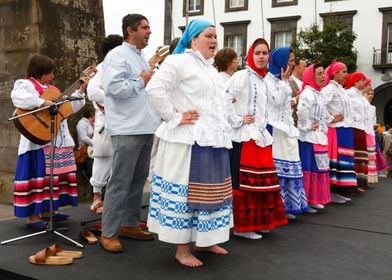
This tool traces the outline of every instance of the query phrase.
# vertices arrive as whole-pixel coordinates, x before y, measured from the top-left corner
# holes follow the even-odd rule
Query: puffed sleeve
[[[173,97],[172,95],[173,91],[178,85],[181,78],[181,74],[178,69],[178,65],[179,61],[173,56],[168,56],[163,63],[158,71],[153,75],[146,88],[148,98],[150,102],[155,108],[158,112],[163,120],[168,123],[169,127],[173,128],[177,127],[180,123],[182,118],[182,113],[178,112],[173,101]]]
[[[300,94],[299,99],[299,101],[297,109],[298,121],[298,129],[305,132],[311,130],[311,126],[313,121],[311,117],[311,108],[312,108],[314,104],[314,100],[312,97],[311,93],[305,90]]]
[[[13,88],[11,92],[11,98],[13,103],[15,107],[28,110],[40,107],[41,106],[45,103],[45,99],[40,98],[40,97],[39,93],[35,90],[34,86],[30,81],[21,79],[16,81]]]

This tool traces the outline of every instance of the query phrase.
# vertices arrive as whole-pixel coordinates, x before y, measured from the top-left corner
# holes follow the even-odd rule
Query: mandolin
[[[19,132],[32,142],[36,144],[43,145],[49,143],[51,140],[51,133],[50,129],[51,117],[49,112],[49,108],[30,114],[27,113],[34,110],[26,110],[18,108],[14,111],[14,116],[21,116],[18,118],[13,118],[14,123]],[[62,93],[52,88],[48,88],[42,93],[40,97],[48,101],[58,102],[64,99],[64,96],[70,96],[74,91],[80,87],[82,81],[79,79]],[[54,121],[54,127],[55,135],[57,135],[62,121],[70,116],[73,112],[71,102],[65,102],[59,106],[57,115]],[[85,76],[90,78],[94,76],[97,70],[94,66],[90,66],[84,70],[81,77]]]

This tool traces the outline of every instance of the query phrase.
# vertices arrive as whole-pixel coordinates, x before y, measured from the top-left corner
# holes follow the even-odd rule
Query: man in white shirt
[[[151,31],[147,18],[139,14],[127,14],[122,21],[122,25],[124,41],[122,45],[117,47],[108,53],[103,63],[103,78],[102,83],[105,94],[105,114],[106,118],[105,129],[111,135],[113,150],[113,158],[112,175],[106,188],[102,221],[103,228],[100,242],[105,250],[118,253],[122,251],[122,245],[117,236],[143,240],[152,240],[154,235],[139,228],[141,202],[143,189],[149,170],[150,157],[154,134],[160,123],[160,119],[155,110],[150,105],[147,99],[145,88],[153,73],[150,69],[142,51],[148,44]]]

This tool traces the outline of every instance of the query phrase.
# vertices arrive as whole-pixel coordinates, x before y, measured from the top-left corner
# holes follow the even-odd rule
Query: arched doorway
[[[392,126],[392,97],[387,103],[385,106],[384,111],[384,124],[389,126],[387,127],[391,128]]]
[[[389,127],[392,127],[392,82],[388,82],[381,85],[374,89],[375,94],[372,103],[377,109],[377,121],[389,125]]]

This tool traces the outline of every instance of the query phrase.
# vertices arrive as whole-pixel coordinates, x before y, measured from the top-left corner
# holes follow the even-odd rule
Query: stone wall
[[[64,90],[73,83],[87,66],[98,63],[101,59],[99,51],[100,43],[105,36],[102,0],[0,0],[0,136],[0,171],[14,172],[17,155],[17,150],[20,134],[8,120],[14,109],[10,99],[10,92],[13,80],[25,77],[26,63],[30,55],[34,53],[41,53],[47,55],[56,61],[55,78],[54,84]],[[70,127],[73,132],[75,117],[70,120]]]

